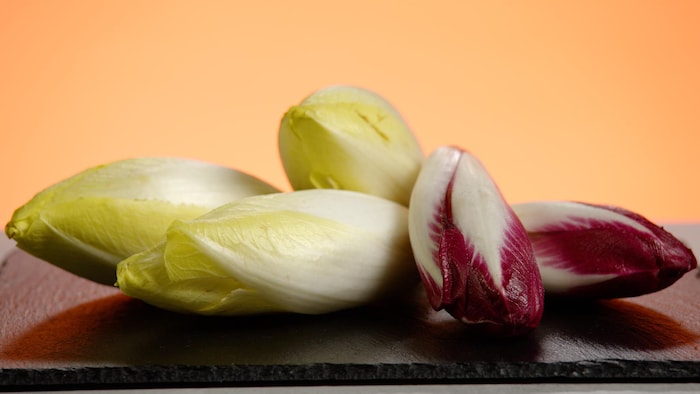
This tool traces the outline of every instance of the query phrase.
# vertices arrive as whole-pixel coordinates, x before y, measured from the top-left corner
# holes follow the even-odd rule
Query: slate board
[[[15,249],[0,264],[0,387],[1,391],[86,388],[252,386],[278,385],[563,382],[700,382],[700,277],[693,271],[669,288],[650,295],[626,299],[576,303],[547,300],[542,325],[527,337],[509,340],[486,338],[473,332],[443,312],[432,311],[419,285],[413,293],[398,301],[320,316],[278,315],[227,318],[180,315],[155,308],[121,294],[117,289],[89,282]],[[700,226],[680,226],[672,228],[693,248],[700,251]]]

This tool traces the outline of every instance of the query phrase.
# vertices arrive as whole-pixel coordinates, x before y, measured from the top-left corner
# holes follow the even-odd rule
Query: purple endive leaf
[[[693,252],[674,236],[640,215],[619,207],[564,201],[541,201],[513,205],[514,210],[526,228],[534,250],[547,294],[593,298],[615,298],[636,296],[657,291],[668,287],[689,271],[698,266]]]
[[[499,335],[521,335],[535,328],[540,322],[543,310],[543,287],[532,249],[524,228],[479,160],[469,153],[454,147],[441,147],[426,159],[413,190],[409,208],[409,233],[414,254],[431,306],[436,310],[444,309],[459,320]]]

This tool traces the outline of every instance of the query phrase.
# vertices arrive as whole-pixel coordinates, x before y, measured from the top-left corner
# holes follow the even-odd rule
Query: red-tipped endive
[[[697,265],[697,261],[691,250],[671,234],[640,215],[619,207],[564,201],[542,201],[518,204],[512,206],[528,232],[537,259],[546,293],[550,295],[560,295],[593,298],[612,298],[636,296],[657,291],[668,287]]]
[[[153,249],[133,256],[119,263],[117,273],[119,288],[125,293],[161,308],[180,312],[210,315],[235,315],[278,312],[320,314],[358,306],[413,288],[418,281],[408,237],[408,211],[406,207],[378,197],[351,191],[317,189],[251,197],[227,204],[193,220],[175,222],[167,231],[165,241]]]
[[[152,247],[160,241],[171,222],[176,219],[192,219],[228,202],[254,195],[277,192],[276,188],[251,175],[226,167],[190,159],[157,157],[144,157],[118,161],[85,170],[46,189],[15,211],[5,230],[8,237],[17,241],[17,246],[31,254],[70,272],[99,283],[113,286],[116,280],[116,264],[130,255]]]
[[[471,154],[454,147],[441,147],[432,153],[425,162],[412,192],[409,210],[409,231],[413,252],[432,307],[438,310],[443,308],[459,320],[495,334],[512,336],[524,334],[538,326],[543,312],[543,288],[531,246],[524,228],[504,199],[500,191],[480,161]]]

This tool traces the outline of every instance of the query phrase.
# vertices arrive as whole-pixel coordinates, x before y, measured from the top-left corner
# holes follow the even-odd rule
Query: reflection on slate
[[[319,316],[271,315],[248,317],[205,317],[176,314],[158,309],[123,295],[116,289],[89,282],[65,272],[20,251],[13,252],[0,267],[0,369],[0,390],[9,388],[228,385],[245,385],[281,382],[288,384],[316,384],[332,382],[375,382],[494,381],[633,380],[700,381],[700,278],[692,272],[664,291],[632,299],[574,303],[548,299],[542,325],[529,336],[517,339],[484,338],[444,313],[431,310],[420,288],[401,301]]]

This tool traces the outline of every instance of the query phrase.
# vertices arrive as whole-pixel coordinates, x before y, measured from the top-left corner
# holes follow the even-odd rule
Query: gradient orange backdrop
[[[352,84],[372,89],[392,102],[413,127],[427,154],[440,144],[456,144],[480,156],[510,202],[538,199],[572,199],[625,206],[658,221],[700,221],[700,184],[696,175],[700,165],[700,1],[326,1],[12,1],[0,1],[0,131],[2,137],[0,215],[3,224],[9,220],[12,211],[42,189],[88,167],[128,157],[161,155],[195,158],[231,166],[257,175],[284,189],[289,189],[276,149],[277,126],[285,110],[316,89],[333,84]]]

